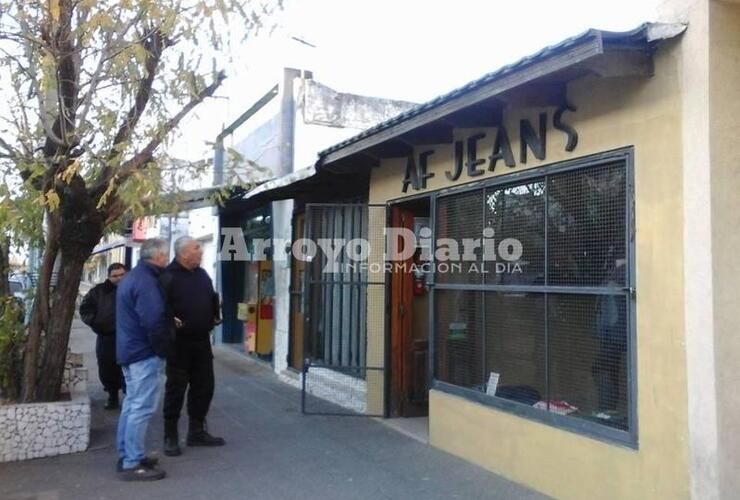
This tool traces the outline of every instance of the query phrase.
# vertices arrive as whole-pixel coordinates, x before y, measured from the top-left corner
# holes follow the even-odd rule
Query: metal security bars
[[[437,239],[482,238],[484,228],[492,229],[496,260],[484,259],[480,248],[473,259],[465,259],[457,266],[437,261],[434,285],[434,387],[566,428],[631,445],[637,444],[633,334],[632,179],[630,152],[624,151],[590,160],[528,173],[513,180],[502,178],[481,187],[440,195],[436,200],[435,227]]]
[[[306,264],[305,289],[305,329],[302,407],[305,414],[358,415],[381,416],[384,384],[383,354],[368,349],[368,345],[383,345],[376,339],[382,339],[384,332],[384,261],[386,213],[385,206],[358,204],[306,204],[306,244],[313,247],[315,253]],[[361,241],[368,244],[369,254],[362,254]],[[377,340],[369,344],[368,338]]]

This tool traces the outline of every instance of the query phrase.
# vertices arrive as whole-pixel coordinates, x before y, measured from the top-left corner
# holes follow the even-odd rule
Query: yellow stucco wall
[[[384,285],[367,285],[367,362],[369,367],[382,368],[385,363],[385,316],[383,312],[385,308],[385,294]],[[371,414],[382,415],[384,411],[385,379],[383,371],[379,370],[372,370],[367,372],[367,411]],[[386,210],[375,208],[370,208],[368,214],[368,228],[367,233],[371,248],[382,248],[385,239],[384,234]],[[368,261],[368,282],[373,283],[384,283],[383,253],[376,251],[369,254]]]
[[[720,492],[723,498],[738,498],[740,494],[740,417],[740,390],[740,335],[737,330],[740,323],[740,231],[740,194],[740,149],[737,142],[740,137],[740,3],[712,1],[709,12],[709,91],[712,242],[712,269],[714,296],[714,323],[718,428]]]
[[[637,350],[639,450],[633,450],[564,431],[435,391],[430,396],[430,443],[547,494],[562,498],[687,498],[689,494],[687,431],[686,357],[684,352],[682,236],[682,121],[679,71],[680,39],[663,45],[655,56],[655,77],[611,80],[589,77],[568,84],[569,101],[577,106],[577,112],[563,116],[579,133],[578,149],[570,153],[564,151],[565,135],[549,126],[547,140],[547,157],[544,162],[534,159],[511,170],[499,163],[494,173],[487,173],[476,180],[628,146],[634,146],[635,176],[637,309]],[[404,196],[401,191],[405,160],[390,159],[372,172],[369,203],[381,203]],[[452,168],[452,146],[434,146],[429,168],[436,176],[428,181],[428,191],[468,181],[464,173],[459,183],[449,183],[443,172]],[[534,125],[540,109],[515,109],[504,112],[512,147],[518,163],[518,119],[528,116]],[[479,157],[490,155],[495,129],[482,129],[488,136],[479,142]],[[460,130],[459,135],[467,138],[472,130]]]

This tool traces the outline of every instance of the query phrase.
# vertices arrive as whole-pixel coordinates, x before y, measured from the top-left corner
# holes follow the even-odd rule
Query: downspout
[[[220,257],[221,253],[221,218],[218,206],[213,206],[213,214],[216,218],[216,227],[213,236],[213,240],[215,244],[216,260],[216,278],[215,289],[221,299],[221,303],[223,303],[222,264]],[[214,169],[213,186],[222,186],[224,177],[223,172],[224,149],[223,148],[223,131],[217,138],[215,143],[214,162]],[[214,343],[223,344],[223,322],[214,327],[214,333],[212,341]],[[221,318],[223,318],[223,310],[221,310]]]
[[[213,186],[222,186],[224,179],[224,156],[223,137],[222,132],[217,138],[215,143],[214,164],[214,169]]]

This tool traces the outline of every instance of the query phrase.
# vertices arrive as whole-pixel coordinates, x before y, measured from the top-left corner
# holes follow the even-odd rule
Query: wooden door
[[[428,341],[424,331],[421,336],[415,330],[415,309],[418,316],[417,320],[425,320],[424,307],[420,307],[413,295],[413,275],[411,270],[415,260],[411,256],[404,262],[395,263],[391,276],[391,415],[407,417],[428,415],[428,390],[427,383]],[[412,212],[394,206],[391,217],[393,227],[414,230],[414,216]]]
[[[291,320],[290,357],[290,366],[298,370],[302,370],[304,361],[304,302],[303,298],[306,262],[292,257],[291,266],[291,286],[290,290],[291,310]],[[304,237],[305,229],[305,214],[301,214],[296,216],[294,223],[295,233],[294,241],[298,240]]]

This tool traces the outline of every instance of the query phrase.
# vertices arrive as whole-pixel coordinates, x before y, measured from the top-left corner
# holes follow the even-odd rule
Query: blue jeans
[[[160,381],[165,362],[162,358],[155,356],[122,367],[127,389],[127,393],[123,403],[118,425],[117,442],[119,457],[123,459],[123,467],[127,469],[134,467],[145,457],[145,439],[149,420],[156,408],[160,391]]]

